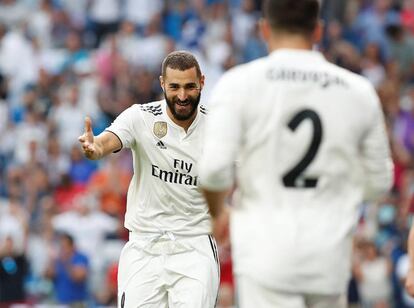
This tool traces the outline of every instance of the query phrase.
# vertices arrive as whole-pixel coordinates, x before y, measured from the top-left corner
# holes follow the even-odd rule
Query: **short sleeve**
[[[134,132],[136,131],[135,128],[142,120],[140,112],[142,111],[135,105],[127,109],[122,112],[105,131],[108,131],[116,135],[120,139],[123,148],[130,148],[135,142],[136,135]]]

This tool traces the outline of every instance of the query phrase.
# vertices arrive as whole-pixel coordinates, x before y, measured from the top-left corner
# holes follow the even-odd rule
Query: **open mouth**
[[[176,101],[176,104],[180,106],[186,106],[190,104],[190,100],[185,100],[187,101]]]

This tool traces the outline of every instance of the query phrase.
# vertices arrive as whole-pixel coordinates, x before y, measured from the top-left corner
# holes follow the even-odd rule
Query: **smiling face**
[[[163,89],[168,108],[167,111],[172,120],[177,124],[185,128],[190,126],[196,115],[197,107],[200,101],[201,91],[204,84],[204,76],[199,76],[195,67],[184,70],[174,69],[167,67],[165,73],[165,75],[160,77],[161,85]]]

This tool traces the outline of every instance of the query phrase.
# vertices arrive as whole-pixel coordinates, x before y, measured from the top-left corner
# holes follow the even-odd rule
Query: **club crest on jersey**
[[[154,123],[153,132],[154,133],[156,137],[160,138],[164,137],[167,133],[167,123],[162,121],[158,121]]]

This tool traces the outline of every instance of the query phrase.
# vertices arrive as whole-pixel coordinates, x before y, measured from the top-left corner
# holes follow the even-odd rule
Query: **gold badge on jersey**
[[[159,121],[154,123],[153,131],[156,137],[160,138],[164,137],[167,133],[167,123],[165,122]]]

